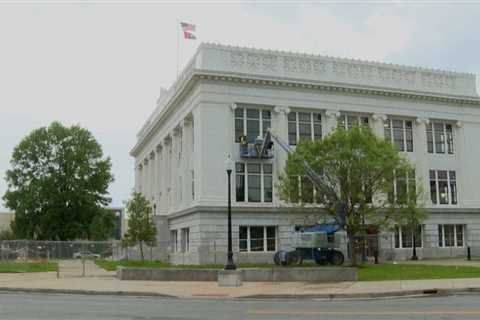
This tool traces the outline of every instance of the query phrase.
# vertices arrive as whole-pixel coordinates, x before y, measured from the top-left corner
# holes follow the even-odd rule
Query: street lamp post
[[[225,266],[225,270],[236,270],[236,266],[233,260],[232,240],[232,236],[231,213],[231,175],[233,168],[234,164],[229,155],[225,163],[225,168],[227,173],[228,181],[228,231],[227,229],[228,237],[228,245],[227,262]]]

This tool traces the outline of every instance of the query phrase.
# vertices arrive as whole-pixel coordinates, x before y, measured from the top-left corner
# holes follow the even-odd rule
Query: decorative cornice
[[[137,135],[138,142],[131,152],[132,155],[137,156],[154,129],[165,115],[196,80],[203,79],[268,86],[274,86],[325,91],[341,94],[349,94],[399,98],[420,101],[480,106],[480,98],[476,92],[475,76],[471,74],[428,69],[373,62],[314,55],[308,55],[277,51],[225,46],[214,44],[201,44],[198,50],[172,85],[167,91],[163,91],[156,108]]]

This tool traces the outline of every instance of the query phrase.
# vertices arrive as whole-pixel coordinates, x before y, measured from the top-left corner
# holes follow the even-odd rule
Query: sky
[[[4,178],[14,147],[32,130],[59,120],[66,125],[78,124],[91,131],[101,145],[106,156],[111,157],[115,179],[109,190],[113,206],[120,206],[130,195],[134,182],[133,158],[128,155],[136,140],[136,133],[153,110],[161,87],[168,88],[176,78],[177,58],[180,66],[185,64],[202,41],[207,42],[371,60],[480,74],[480,1],[287,1],[228,2],[224,1],[187,1],[167,2],[150,0],[132,1],[0,1],[0,198],[8,188]],[[178,37],[178,20],[196,24],[198,40],[183,40]],[[5,209],[0,199],[0,210]],[[180,49],[177,56],[177,41]]]

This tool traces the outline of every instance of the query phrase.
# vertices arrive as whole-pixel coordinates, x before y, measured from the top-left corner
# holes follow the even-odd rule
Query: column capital
[[[326,117],[331,118],[336,118],[340,117],[340,113],[341,114],[339,110],[326,110],[325,113]]]
[[[172,144],[171,143],[172,138],[171,134],[167,134],[164,138],[163,140],[163,144],[166,145]]]
[[[155,152],[156,151],[152,150],[149,155],[150,160],[151,159],[154,159],[155,157]]]
[[[159,153],[162,151],[163,147],[161,143],[157,144],[156,148],[156,152]]]
[[[172,132],[173,134],[173,136],[177,136],[181,133],[182,129],[183,123],[179,123],[178,125],[174,127]]]
[[[418,124],[423,124],[427,125],[431,122],[430,121],[428,118],[424,117],[420,117],[416,118],[415,122]]]
[[[141,162],[137,164],[136,167],[137,169],[142,170],[143,170],[143,166],[142,162]]]
[[[144,165],[148,165],[149,159],[148,161],[148,157],[146,157],[145,159],[144,157],[143,164]]]
[[[284,113],[285,115],[291,112],[290,108],[287,106],[283,106],[279,105],[274,107],[274,111],[277,113]]]
[[[189,114],[184,118],[183,122],[183,126],[190,126],[192,125],[194,121],[193,114],[189,113],[191,114]]]
[[[237,109],[237,104],[236,103],[232,103],[229,105],[232,111],[235,111],[236,107]]]
[[[376,121],[386,121],[388,117],[386,116],[388,115],[382,114],[373,114],[372,117],[373,120]]]
[[[455,126],[458,128],[462,128],[463,126],[463,122],[461,121],[456,121]]]

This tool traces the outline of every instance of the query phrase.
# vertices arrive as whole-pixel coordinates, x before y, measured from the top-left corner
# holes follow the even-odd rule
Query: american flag
[[[184,22],[181,22],[181,27],[184,34],[184,39],[189,39],[193,40],[197,39],[194,33],[196,29],[196,26],[193,24],[188,23]]]

